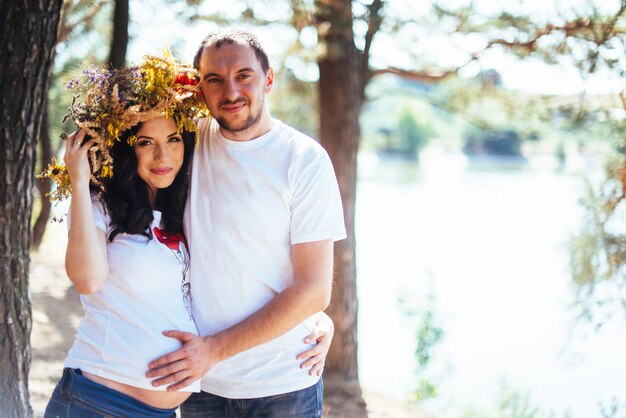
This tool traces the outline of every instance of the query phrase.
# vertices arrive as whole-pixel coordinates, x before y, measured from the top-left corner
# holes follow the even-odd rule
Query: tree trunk
[[[31,354],[30,349],[31,307],[28,295],[28,284],[30,225],[35,148],[38,136],[48,83],[49,73],[56,39],[62,0],[26,0],[16,1],[0,0],[0,50],[4,52],[0,56],[0,254],[0,374],[0,416],[10,418],[32,417],[29,401],[28,378]]]
[[[113,33],[109,58],[109,64],[115,68],[124,68],[128,42],[129,7],[129,0],[116,0],[115,4],[113,24]]]
[[[31,248],[34,250],[38,249],[42,241],[48,222],[51,210],[51,205],[46,194],[50,192],[52,183],[49,178],[35,181],[41,203],[41,208],[32,230],[32,239]],[[48,113],[49,115],[47,101],[44,106],[42,120],[40,130],[40,160],[42,169],[45,168],[50,161],[52,156],[52,151],[51,140],[49,132]]]
[[[332,298],[328,312],[335,322],[335,336],[326,362],[328,371],[349,380],[358,380],[357,345],[357,307],[355,241],[354,226],[357,165],[357,156],[360,134],[358,117],[362,102],[359,57],[353,38],[351,0],[327,0],[318,2],[317,24],[321,44],[325,46],[327,52],[319,61],[320,142],[329,153],[335,169],[342,197],[347,234],[347,239],[338,242],[335,246],[335,280]]]

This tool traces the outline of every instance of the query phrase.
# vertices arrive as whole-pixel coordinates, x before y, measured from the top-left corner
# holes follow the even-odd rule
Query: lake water
[[[560,170],[539,160],[523,168],[475,168],[462,157],[431,152],[425,156],[419,168],[407,163],[378,162],[370,158],[361,158],[356,221],[358,269],[360,379],[364,386],[399,399],[407,399],[417,379],[415,372],[416,321],[405,314],[398,301],[401,296],[415,305],[422,303],[428,293],[433,293],[436,319],[445,332],[444,340],[434,350],[435,359],[426,372],[439,383],[439,397],[424,404],[424,409],[438,417],[459,417],[465,410],[484,411],[495,417],[503,384],[530,396],[530,405],[559,414],[569,411],[571,418],[601,417],[600,403],[608,406],[613,398],[626,404],[626,326],[623,315],[597,333],[589,332],[586,326],[574,326],[576,314],[570,307],[574,297],[569,268],[568,238],[580,228],[582,211],[578,203],[584,189],[582,179],[570,170]]]

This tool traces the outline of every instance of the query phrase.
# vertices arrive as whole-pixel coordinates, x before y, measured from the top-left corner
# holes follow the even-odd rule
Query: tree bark
[[[29,403],[28,378],[31,355],[29,341],[32,323],[28,287],[30,224],[35,148],[41,124],[42,113],[48,86],[48,80],[62,4],[62,0],[0,0],[0,50],[4,52],[0,57],[0,286],[0,416],[10,418],[32,417],[32,410]]]
[[[109,64],[115,68],[123,68],[125,63],[128,41],[129,9],[129,0],[116,0],[115,5],[113,23],[113,33],[109,58]]]
[[[46,194],[50,192],[52,183],[49,178],[36,180],[37,189],[41,203],[41,209],[34,224],[32,231],[32,239],[31,248],[34,250],[38,249],[42,241],[50,215],[51,209],[51,205]],[[51,138],[49,133],[48,112],[47,101],[44,106],[40,131],[40,160],[42,169],[46,167],[51,160],[52,154]]]
[[[335,336],[326,362],[327,371],[340,375],[343,379],[358,380],[357,343],[357,307],[355,240],[354,225],[357,170],[357,157],[360,135],[358,115],[362,106],[362,89],[359,53],[355,46],[352,28],[352,19],[351,0],[326,0],[318,2],[317,23],[320,42],[325,48],[325,55],[319,59],[320,141],[328,152],[335,168],[343,203],[345,221],[348,239],[337,242],[335,246],[335,280],[331,303],[327,311],[335,323]]]

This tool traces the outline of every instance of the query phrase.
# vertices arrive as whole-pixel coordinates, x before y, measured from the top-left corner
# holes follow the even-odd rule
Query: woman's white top
[[[164,391],[168,386],[152,387],[151,380],[145,377],[150,361],[177,349],[181,346],[178,340],[164,336],[162,332],[168,330],[177,330],[198,334],[197,329],[192,317],[188,275],[189,259],[187,250],[182,241],[175,251],[158,240],[154,232],[151,241],[141,235],[117,234],[112,242],[108,242],[108,235],[112,230],[109,217],[98,200],[93,199],[93,210],[96,226],[107,233],[107,252],[109,272],[101,290],[93,294],[80,296],[85,315],[79,324],[75,340],[65,361],[65,367],[77,368],[95,375],[139,388]],[[154,210],[151,230],[160,226],[161,213]],[[181,390],[199,392],[200,380]]]

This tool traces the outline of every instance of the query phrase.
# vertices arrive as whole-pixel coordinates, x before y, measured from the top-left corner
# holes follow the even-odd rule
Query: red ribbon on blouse
[[[153,231],[158,241],[166,245],[166,246],[174,251],[179,251],[179,243],[182,242],[187,247],[186,239],[182,233],[172,234],[166,231],[162,231],[158,228],[154,226]]]

